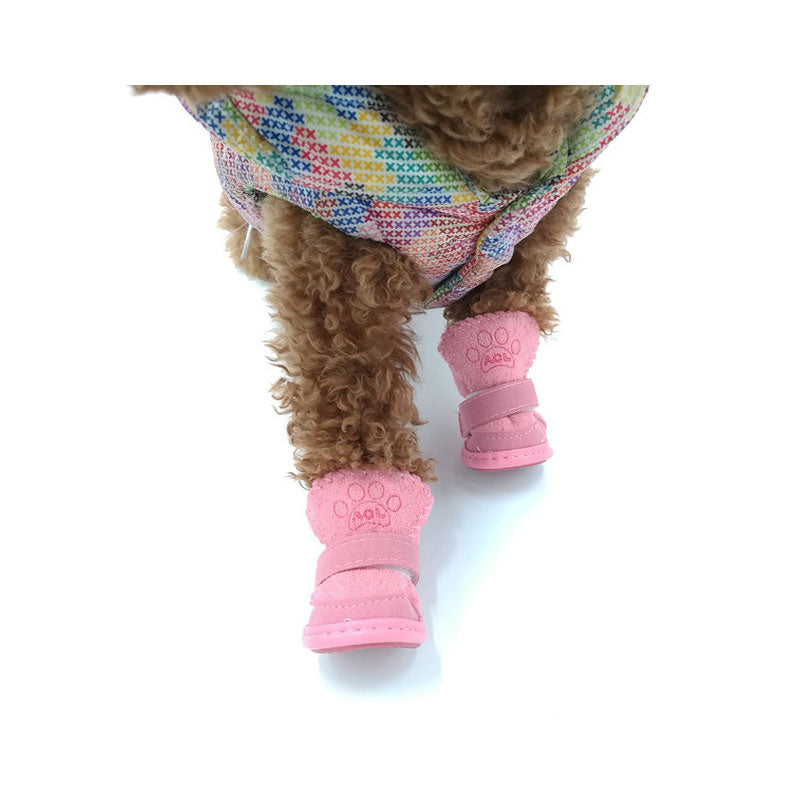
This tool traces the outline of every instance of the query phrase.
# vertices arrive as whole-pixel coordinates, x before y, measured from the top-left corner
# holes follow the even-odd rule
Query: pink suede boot
[[[418,647],[426,637],[416,586],[419,570],[419,534],[432,505],[432,496],[426,484],[418,477],[398,470],[385,471],[364,469],[336,471],[314,481],[308,498],[307,515],[313,531],[326,547],[318,561],[315,590],[311,599],[313,610],[303,634],[303,644],[316,652],[325,653],[372,647]]]
[[[459,406],[459,422],[464,443],[461,456],[464,464],[477,470],[499,470],[541,463],[553,454],[546,437],[546,423],[534,408],[539,404],[532,381],[525,377],[534,359],[538,345],[539,329],[536,319],[524,312],[497,312],[466,319],[448,326],[441,338],[438,350],[449,364],[459,392],[466,398]]]

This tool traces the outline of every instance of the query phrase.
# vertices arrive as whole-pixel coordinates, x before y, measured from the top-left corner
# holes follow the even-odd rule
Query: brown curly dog
[[[281,408],[292,415],[287,430],[296,451],[296,476],[307,488],[315,479],[340,468],[398,468],[432,481],[433,462],[420,456],[415,427],[421,424],[412,394],[418,357],[409,323],[412,314],[432,291],[413,262],[387,245],[349,236],[293,204],[267,195],[262,202],[265,235],[254,230],[246,258],[241,259],[246,226],[237,212],[224,204],[220,224],[229,234],[227,246],[233,259],[246,273],[269,282],[268,298],[280,330],[270,345],[285,375],[272,388]],[[381,89],[389,97],[400,119],[420,133],[433,155],[461,170],[486,191],[524,188],[536,173],[547,166],[570,126],[584,113],[593,93],[589,86],[386,86]],[[492,277],[444,310],[449,322],[493,311],[524,311],[533,316],[544,334],[552,331],[557,319],[548,297],[548,265],[559,257],[567,258],[566,241],[574,231],[591,173],[588,169],[527,238],[518,243],[510,262],[493,273]],[[166,91],[198,101],[214,99],[231,86],[138,86],[135,91]]]

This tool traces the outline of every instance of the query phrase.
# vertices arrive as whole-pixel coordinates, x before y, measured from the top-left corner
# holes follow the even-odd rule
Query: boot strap
[[[529,378],[526,378],[481,391],[461,403],[459,407],[459,422],[462,437],[466,438],[473,429],[485,424],[537,406],[538,400],[533,383]]]
[[[316,577],[317,586],[331,576],[342,571],[364,567],[402,567],[409,570],[415,585],[419,580],[419,557],[418,540],[414,537],[404,534],[389,532],[382,533],[370,532],[361,537],[343,541],[328,546],[318,559]]]

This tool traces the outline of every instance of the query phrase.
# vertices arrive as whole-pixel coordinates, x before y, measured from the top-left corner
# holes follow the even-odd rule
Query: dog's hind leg
[[[450,323],[487,313],[506,311],[523,311],[535,318],[542,333],[551,333],[557,324],[557,315],[550,302],[547,290],[550,264],[560,258],[568,259],[567,241],[577,228],[577,220],[583,206],[585,191],[594,172],[587,169],[570,190],[541,221],[531,234],[517,244],[511,261],[499,269],[485,282],[445,309],[444,315]]]
[[[504,469],[541,463],[552,455],[543,419],[536,409],[538,399],[531,380],[526,377],[535,357],[540,333],[550,333],[558,320],[547,292],[549,264],[560,257],[568,257],[566,246],[568,237],[574,232],[590,175],[585,173],[539,224],[532,234],[517,245],[511,261],[496,271],[488,281],[445,310],[445,316],[450,322],[440,342],[440,351],[450,366],[460,392],[466,398],[460,408],[461,433],[464,440],[461,457],[466,466],[482,470]]]

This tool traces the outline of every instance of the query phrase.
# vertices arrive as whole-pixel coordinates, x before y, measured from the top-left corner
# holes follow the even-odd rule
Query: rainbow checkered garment
[[[647,86],[601,86],[599,101],[588,115],[573,126],[548,168],[539,174],[532,189],[486,193],[459,170],[431,156],[420,137],[399,120],[381,91],[369,86],[282,86],[269,93],[244,88],[195,107],[182,99],[184,106],[210,132],[217,169],[226,197],[247,223],[262,231],[263,225],[259,204],[265,194],[279,197],[303,208],[347,234],[386,243],[415,262],[434,289],[429,307],[443,307],[463,296],[511,259],[515,247],[572,187],[581,174],[632,119],[647,92]]]

